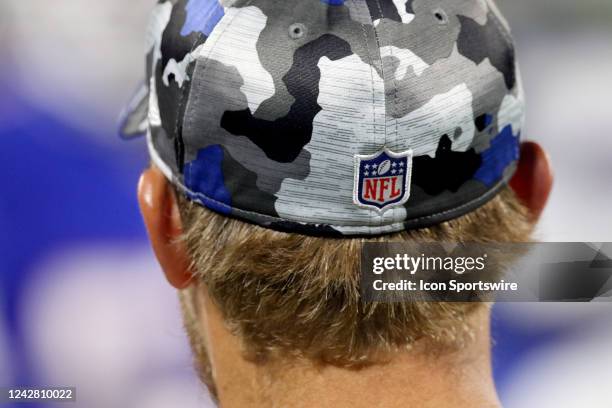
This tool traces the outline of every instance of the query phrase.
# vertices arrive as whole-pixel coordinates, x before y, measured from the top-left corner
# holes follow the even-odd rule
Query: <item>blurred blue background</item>
[[[175,406],[187,408],[211,405],[191,368],[191,359],[181,325],[175,293],[166,285],[149,249],[135,199],[136,180],[148,161],[143,140],[122,142],[116,137],[115,124],[118,113],[143,74],[143,36],[152,0],[88,2],[73,0],[56,0],[48,3],[32,0],[3,0],[0,4],[0,278],[0,385],[77,385],[79,407],[151,408]],[[537,236],[546,241],[612,241],[612,0],[502,0],[498,2],[514,29],[528,101],[527,138],[539,140],[549,151],[556,170],[556,186]],[[606,304],[523,304],[496,306],[493,321],[495,378],[505,407],[612,407],[612,307]]]

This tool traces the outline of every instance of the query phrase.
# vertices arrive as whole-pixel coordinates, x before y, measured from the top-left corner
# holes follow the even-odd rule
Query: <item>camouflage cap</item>
[[[121,126],[124,138],[146,133],[152,160],[189,198],[214,211],[275,229],[317,235],[374,235],[430,226],[469,213],[495,196],[515,171],[524,112],[523,95],[508,26],[491,0],[160,0],[153,11],[147,38],[147,81],[130,105]]]

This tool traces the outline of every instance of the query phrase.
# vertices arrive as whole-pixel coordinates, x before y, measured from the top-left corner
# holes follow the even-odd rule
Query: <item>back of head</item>
[[[379,362],[388,359],[394,351],[412,346],[417,340],[424,340],[439,349],[456,349],[470,340],[472,328],[467,322],[470,314],[479,307],[487,307],[482,303],[440,303],[424,302],[364,303],[360,297],[360,270],[361,250],[364,242],[528,242],[533,225],[525,209],[511,190],[504,190],[498,197],[472,213],[433,227],[373,238],[325,238],[278,232],[221,216],[183,199],[179,201],[185,230],[183,238],[193,261],[192,269],[202,284],[192,286],[182,293],[184,310],[188,322],[197,320],[198,293],[205,288],[233,332],[241,339],[248,358],[256,360],[278,357],[300,357],[341,366],[352,366]],[[194,345],[203,343],[196,329],[190,331]]]

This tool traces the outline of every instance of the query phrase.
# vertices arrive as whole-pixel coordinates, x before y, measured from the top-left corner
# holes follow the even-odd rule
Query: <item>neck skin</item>
[[[206,297],[201,300],[202,305],[201,323],[221,408],[248,407],[296,407],[300,408],[321,407],[348,408],[375,407],[434,407],[438,408],[487,407],[501,407],[493,384],[490,352],[489,311],[484,307],[474,315],[474,327],[478,327],[474,341],[459,351],[433,357],[423,350],[423,345],[416,345],[414,350],[398,353],[391,362],[358,370],[343,369],[331,366],[317,366],[305,360],[281,364],[257,364],[247,361],[242,357],[238,339],[226,329],[216,307]]]

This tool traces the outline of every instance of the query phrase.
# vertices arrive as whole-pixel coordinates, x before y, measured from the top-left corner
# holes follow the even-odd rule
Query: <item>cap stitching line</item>
[[[384,121],[385,125],[384,140],[384,146],[386,149],[387,145],[388,126],[387,119],[388,115],[387,108],[387,76],[385,73],[384,63],[382,55],[380,38],[376,25],[375,27],[373,23],[373,28],[376,39],[380,62],[383,83],[384,97],[385,110]],[[384,24],[384,19],[385,19],[381,4],[379,0],[376,0],[377,7],[379,12],[381,16],[381,23]],[[384,214],[380,214],[380,226],[384,225]],[[393,208],[391,212],[395,213],[395,208]],[[392,56],[392,50],[390,47],[391,54]]]
[[[370,69],[372,92],[372,115],[373,123],[372,121],[373,129],[373,142],[375,141],[376,135],[376,100],[374,80],[374,63],[372,55],[370,48],[368,44],[368,40],[365,23],[360,23],[362,30],[366,52],[367,52],[370,64]],[[359,171],[355,163],[354,167],[354,184],[353,188],[356,192],[358,181],[358,176],[357,172]],[[377,215],[373,209],[369,208],[368,209],[370,217]],[[365,5],[367,11],[371,22],[372,18],[368,8],[367,10],[367,5]],[[356,8],[357,6],[355,0],[351,0]],[[353,196],[353,201],[355,201],[356,194],[354,191]],[[357,157],[353,157],[356,164],[357,162]],[[375,29],[372,23],[373,30],[375,34]],[[382,66],[382,60],[381,63]]]
[[[384,64],[381,50],[381,46],[380,37],[377,28],[373,25],[373,29],[375,36],[377,44],[379,55],[381,67],[381,71],[383,78],[383,82],[385,86],[385,107],[387,102],[386,93],[386,77],[384,68]],[[376,0],[377,7],[381,16],[381,24],[385,18],[382,9],[382,7],[379,0]],[[386,147],[387,141],[387,113],[385,110],[385,125],[384,144]]]
[[[191,77],[189,81],[189,85],[182,89],[181,95],[179,101],[176,120],[175,121],[175,131],[177,139],[179,139],[183,146],[183,167],[184,165],[185,147],[185,143],[183,139],[182,132],[181,128],[181,134],[179,134],[179,122],[182,122],[184,129],[185,123],[185,110],[182,109],[186,107],[186,96],[191,93],[191,91],[193,84],[193,71]],[[201,30],[194,40],[191,46],[190,52],[187,56],[192,54],[196,48],[197,42],[204,37],[203,32],[202,34]],[[175,156],[177,160],[179,152],[175,152]],[[197,61],[194,61],[194,73],[195,71],[195,65],[197,65]],[[178,159],[177,161],[177,167],[179,167]],[[206,43],[206,37],[203,42]],[[186,71],[190,68],[187,66]],[[179,169],[179,171],[183,169]],[[181,115],[182,117],[178,116]]]
[[[398,108],[398,89],[399,85],[396,78],[395,71],[392,74],[393,87],[394,93],[393,108],[391,114],[395,113]],[[398,125],[399,121],[397,117],[394,117],[395,127],[395,142],[398,142],[399,136]],[[389,50],[392,58],[394,58],[393,51],[393,47],[390,40],[389,43]],[[391,209],[392,211],[392,216],[394,219],[396,215],[396,211],[399,206],[396,206]],[[382,60],[382,54],[381,57],[381,64],[385,64]],[[383,13],[381,8],[381,15],[384,19]],[[385,138],[385,145],[387,145],[387,142]],[[380,2],[381,1],[377,0],[379,4],[380,8]],[[388,112],[385,113],[388,114]]]

